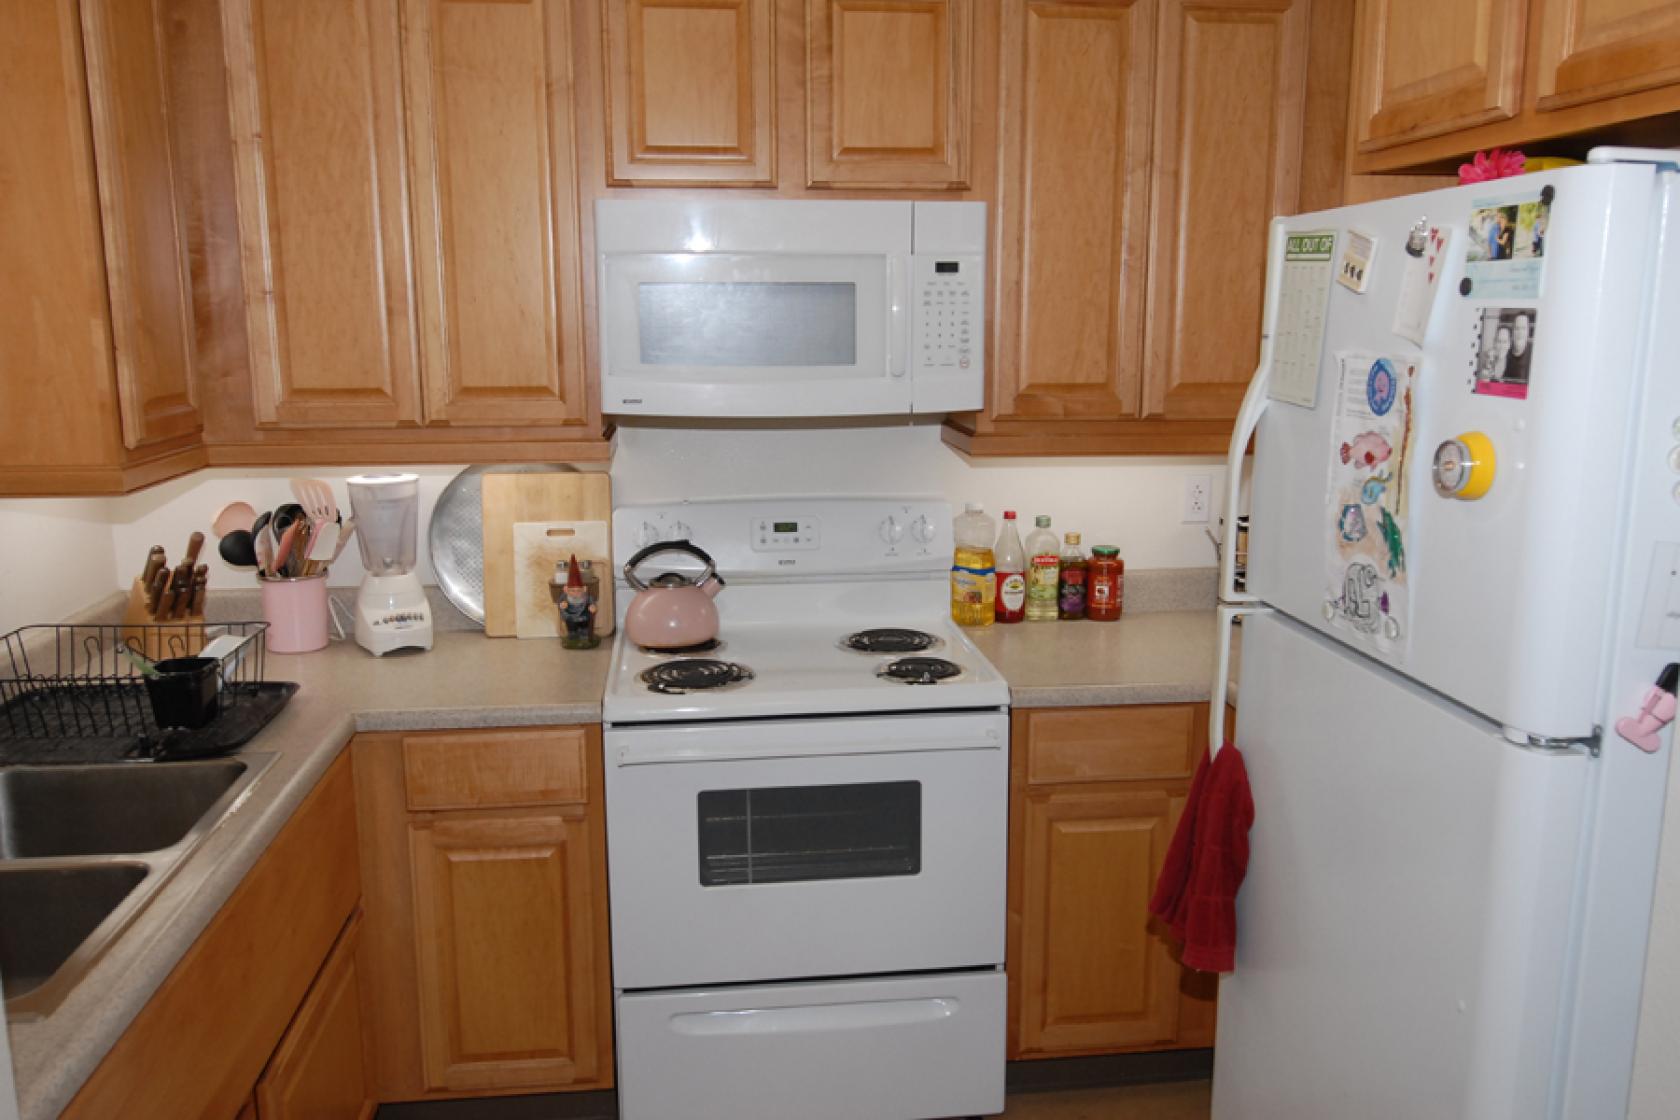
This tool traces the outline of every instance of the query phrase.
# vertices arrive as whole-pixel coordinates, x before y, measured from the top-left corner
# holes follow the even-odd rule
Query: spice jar
[[[1122,612],[1124,562],[1119,555],[1119,550],[1116,546],[1099,545],[1093,547],[1088,569],[1088,589],[1086,617],[1092,620],[1105,621],[1117,620]]]

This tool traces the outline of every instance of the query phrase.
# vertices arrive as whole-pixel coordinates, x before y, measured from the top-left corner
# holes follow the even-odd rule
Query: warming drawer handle
[[[679,744],[674,746],[620,745],[612,752],[615,763],[620,766],[699,762],[752,761],[792,758],[812,758],[867,755],[895,755],[908,753],[998,750],[1003,748],[1003,739],[995,732],[987,732],[982,739],[897,739],[876,743],[788,744],[758,749],[750,747],[729,749],[712,746]]]
[[[815,1034],[928,1024],[950,1019],[958,1013],[959,1001],[953,997],[933,997],[918,999],[680,1013],[671,1017],[670,1026],[675,1033],[701,1037],[741,1037],[746,1036]]]

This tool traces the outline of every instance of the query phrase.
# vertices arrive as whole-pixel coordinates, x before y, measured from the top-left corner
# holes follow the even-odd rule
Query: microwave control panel
[[[912,358],[917,370],[952,373],[978,368],[981,340],[982,258],[974,256],[915,255],[914,259],[913,293],[914,331]]]

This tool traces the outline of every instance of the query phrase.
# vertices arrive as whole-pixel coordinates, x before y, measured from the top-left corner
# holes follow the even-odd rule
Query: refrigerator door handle
[[[1243,604],[1221,603],[1217,608],[1216,645],[1216,668],[1209,699],[1209,757],[1210,761],[1225,742],[1224,725],[1224,714],[1227,702],[1230,662],[1230,650],[1235,619],[1241,615],[1273,614],[1273,608]]]
[[[1271,226],[1259,359],[1236,418],[1227,454],[1227,471],[1224,501],[1223,533],[1224,543],[1220,550],[1218,597],[1222,602],[1251,603],[1260,601],[1257,596],[1235,590],[1236,525],[1239,514],[1243,464],[1248,444],[1269,402],[1269,387],[1278,290],[1281,283],[1281,265],[1286,233],[1282,219],[1274,219]]]

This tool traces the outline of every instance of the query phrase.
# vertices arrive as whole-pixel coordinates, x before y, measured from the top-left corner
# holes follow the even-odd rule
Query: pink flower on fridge
[[[1461,165],[1459,169],[1459,181],[1461,185],[1521,175],[1525,170],[1526,158],[1520,151],[1495,148],[1490,151],[1476,153],[1471,163]]]

